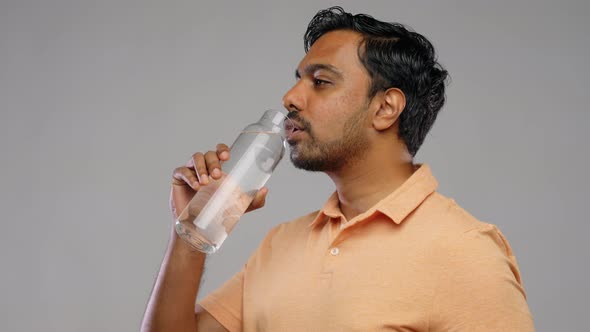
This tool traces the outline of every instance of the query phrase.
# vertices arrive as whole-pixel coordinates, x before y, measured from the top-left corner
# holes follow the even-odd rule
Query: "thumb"
[[[256,194],[247,211],[258,209],[264,206],[265,204],[266,197],[268,193],[268,188],[266,187],[262,187]]]

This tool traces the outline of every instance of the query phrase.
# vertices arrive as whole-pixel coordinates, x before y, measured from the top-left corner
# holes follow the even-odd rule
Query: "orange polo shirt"
[[[341,212],[336,191],[328,200],[322,209],[275,227],[270,231],[242,269],[222,286],[198,303],[230,331],[379,331],[383,330],[406,331],[535,331],[516,259],[508,242],[496,226],[477,220],[451,200],[436,192],[437,182],[427,165],[423,164],[397,189],[365,212],[347,221]]]

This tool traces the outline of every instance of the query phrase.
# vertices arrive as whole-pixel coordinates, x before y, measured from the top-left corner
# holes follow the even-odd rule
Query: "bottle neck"
[[[275,110],[267,110],[258,122],[262,126],[267,130],[271,132],[279,134],[284,130],[284,121],[289,121],[285,114]]]

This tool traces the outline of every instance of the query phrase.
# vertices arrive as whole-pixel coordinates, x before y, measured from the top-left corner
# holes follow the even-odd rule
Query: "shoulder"
[[[290,249],[294,246],[300,246],[306,243],[306,238],[310,229],[308,226],[315,217],[317,216],[318,210],[299,217],[292,220],[280,223],[270,229],[267,233],[262,241],[259,245],[254,254],[250,257],[248,265],[253,266],[255,260],[260,261],[267,261],[271,259],[271,257]]]
[[[489,223],[480,220],[462,207],[453,199],[436,192],[427,197],[415,213],[429,221],[429,226],[439,231],[441,236],[448,237],[452,237],[475,229],[489,227]]]
[[[430,196],[430,211],[426,212],[433,217],[430,223],[436,230],[427,246],[429,250],[428,256],[433,288],[433,299],[430,326],[442,329],[454,329],[461,327],[466,330],[480,330],[482,326],[495,330],[505,330],[509,327],[519,331],[534,331],[532,318],[526,302],[526,294],[517,261],[507,239],[496,225],[479,220],[460,206],[453,200],[436,193]]]
[[[507,239],[496,225],[492,223],[481,221],[463,208],[452,199],[445,196],[437,192],[433,192],[414,213],[412,217],[416,219],[416,224],[420,226],[425,241],[431,245],[428,246],[435,246],[437,252],[462,251],[468,250],[482,254],[485,252],[499,252],[508,257],[514,256]]]
[[[291,220],[282,222],[276,225],[269,230],[263,240],[262,245],[272,245],[273,242],[288,240],[291,241],[295,240],[300,236],[306,236],[309,231],[309,226],[310,224],[318,214],[320,210],[316,210]]]
[[[316,210],[291,220],[283,222],[275,226],[269,233],[272,233],[272,237],[287,237],[292,238],[298,235],[306,235],[309,231],[309,227],[308,227],[318,214],[320,210]]]
[[[496,224],[482,221],[477,218],[460,206],[452,199],[435,192],[423,204],[424,209],[421,213],[429,217],[429,225],[432,231],[430,241],[432,251],[439,261],[446,262],[459,260],[465,262],[485,261],[487,266],[493,260],[499,263],[507,261],[519,283],[520,277],[515,256],[507,239]]]

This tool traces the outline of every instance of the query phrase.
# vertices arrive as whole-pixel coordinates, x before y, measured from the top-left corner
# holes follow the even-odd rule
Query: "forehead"
[[[358,56],[358,48],[361,41],[362,37],[359,33],[352,31],[347,31],[339,30],[329,32],[320,37],[311,47],[308,52],[299,64],[299,68],[303,68],[308,65],[313,64],[327,64],[335,67],[344,73],[355,74],[363,74],[364,68]]]

